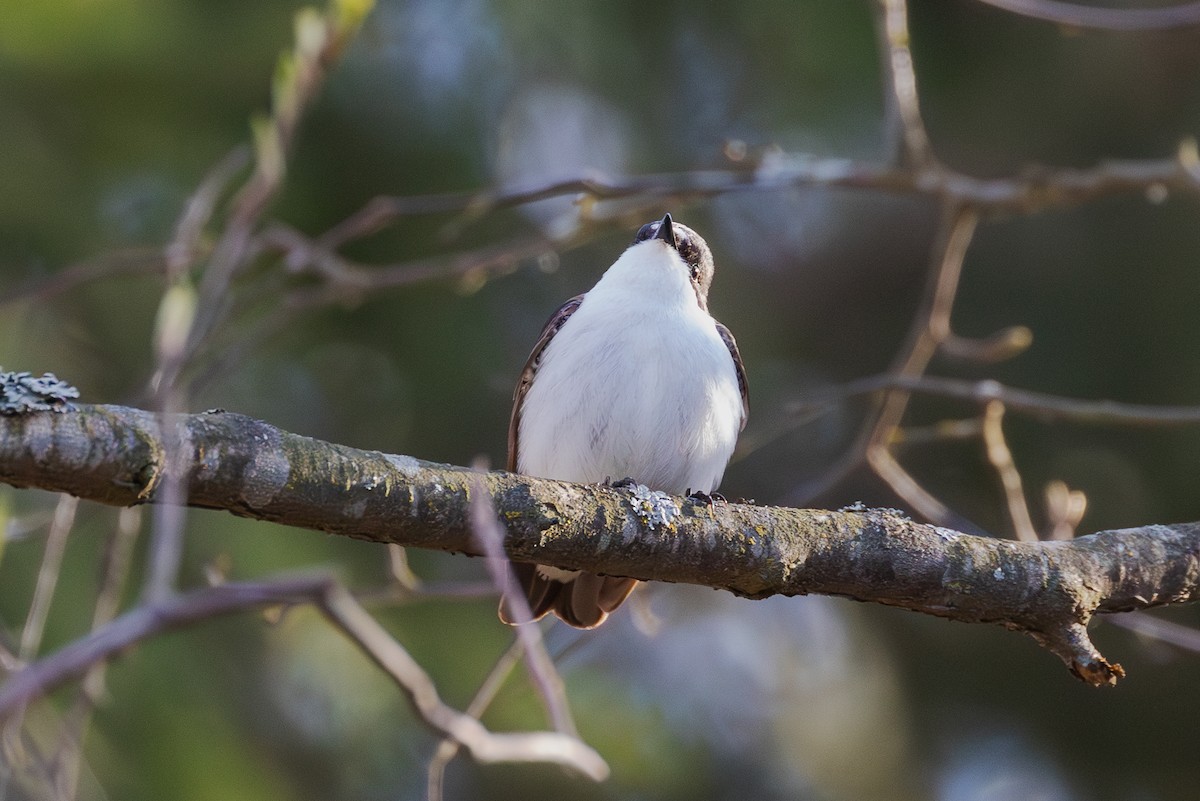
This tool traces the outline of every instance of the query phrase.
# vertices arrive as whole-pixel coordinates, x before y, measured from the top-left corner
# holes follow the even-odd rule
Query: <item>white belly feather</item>
[[[536,377],[524,400],[520,421],[518,467],[522,473],[584,483],[629,477],[654,489],[680,494],[686,491],[713,492],[719,484],[741,428],[742,404],[735,365],[710,316],[694,303],[666,305],[639,301],[617,304],[590,295],[546,347]]]

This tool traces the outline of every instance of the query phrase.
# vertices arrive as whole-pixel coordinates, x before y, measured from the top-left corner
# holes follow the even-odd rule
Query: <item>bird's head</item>
[[[714,274],[714,263],[712,254],[707,244],[695,231],[684,225],[674,222],[668,212],[661,220],[648,223],[640,228],[634,240],[634,246],[665,248],[682,269],[687,271],[688,278],[695,290],[700,307],[707,310],[707,298]]]

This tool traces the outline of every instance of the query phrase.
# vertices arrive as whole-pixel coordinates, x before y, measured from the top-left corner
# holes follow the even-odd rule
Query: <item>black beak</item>
[[[677,241],[673,229],[672,220],[671,215],[667,212],[659,223],[659,226],[654,238],[663,240],[673,249],[677,249]]]

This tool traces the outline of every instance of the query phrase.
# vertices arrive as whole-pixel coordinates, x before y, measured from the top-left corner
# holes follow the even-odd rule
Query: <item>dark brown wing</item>
[[[525,592],[532,620],[539,620],[551,611],[563,621],[575,628],[590,629],[597,627],[625,600],[639,582],[633,579],[580,573],[577,577],[566,582],[544,578],[533,564],[512,564],[518,582]],[[499,617],[505,624],[514,625],[523,620],[523,615],[518,613],[504,596],[499,605]]]
[[[508,438],[508,447],[507,470],[514,473],[517,469],[519,424],[523,401],[532,383],[543,353],[550,341],[582,303],[585,295],[581,294],[572,298],[562,305],[548,320],[525,365],[515,389]],[[731,346],[735,353],[737,346]],[[727,341],[732,342],[732,337]]]
[[[581,629],[593,629],[602,624],[611,612],[619,606],[639,583],[633,579],[580,573],[576,578],[567,584],[563,584],[554,605],[555,615],[573,627]]]
[[[744,429],[749,415],[749,401],[748,382],[742,358],[735,340],[729,329],[718,321],[715,328],[727,347],[734,362],[742,401],[742,418],[739,430]]]
[[[546,578],[531,564],[513,564],[518,583],[526,595],[533,621],[552,611],[560,618],[575,628],[593,628],[601,624],[607,617],[628,595],[637,583],[634,579],[597,576],[585,573],[565,582]],[[516,387],[509,429],[507,469],[511,472],[517,471],[519,426],[524,398],[532,384],[544,351],[551,340],[583,302],[584,294],[569,300],[553,314],[546,324],[526,363]],[[509,624],[515,623],[517,616],[506,599],[502,597],[499,610],[501,620]]]
[[[538,574],[536,565],[525,563],[513,563],[512,568],[518,583],[524,591],[531,615],[532,621],[541,620],[557,603],[561,592],[566,585],[560,582],[550,580]],[[514,625],[523,618],[511,607],[505,595],[501,600],[499,608],[499,617],[505,624]]]

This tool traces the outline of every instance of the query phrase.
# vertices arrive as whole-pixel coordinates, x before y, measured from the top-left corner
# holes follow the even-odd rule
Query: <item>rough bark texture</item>
[[[367,540],[455,552],[477,553],[468,520],[468,498],[477,487],[488,491],[507,534],[506,546],[512,559],[650,580],[700,584],[757,599],[773,595],[826,594],[891,605],[966,622],[996,623],[1028,634],[1061,657],[1076,675],[1094,685],[1113,684],[1124,672],[1099,654],[1086,635],[1091,616],[1195,600],[1200,584],[1200,523],[1152,526],[1093,534],[1070,541],[1027,543],[978,537],[915,522],[894,511],[869,509],[811,510],[700,502],[643,491],[568,484],[499,472],[483,474],[464,468],[345,447],[282,431],[262,421],[222,411],[160,418],[151,412],[116,406],[81,406],[67,413],[37,412],[0,418],[0,480],[17,487],[39,487],[113,505],[154,502],[174,463],[190,505]]]

